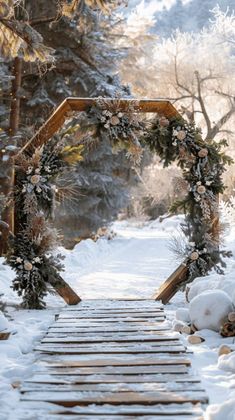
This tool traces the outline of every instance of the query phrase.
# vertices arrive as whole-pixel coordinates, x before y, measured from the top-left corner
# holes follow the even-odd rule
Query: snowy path
[[[118,235],[114,240],[109,242],[105,241],[99,247],[100,253],[93,255],[90,251],[90,258],[87,262],[87,266],[85,268],[83,259],[88,246],[92,248],[96,245],[87,241],[84,244],[84,253],[82,249],[82,243],[70,254],[66,254],[66,279],[82,298],[125,298],[129,297],[133,298],[140,297],[149,299],[159,286],[174,270],[178,264],[174,259],[169,249],[169,242],[172,231],[172,222],[171,228],[167,229],[167,223],[164,224],[164,230],[150,229],[142,229],[135,227],[125,226],[125,223],[116,223],[114,227]],[[81,270],[79,264],[83,265]]]

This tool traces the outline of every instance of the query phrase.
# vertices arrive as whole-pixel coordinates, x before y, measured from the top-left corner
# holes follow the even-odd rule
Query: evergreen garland
[[[232,159],[222,151],[227,145],[225,140],[217,142],[213,141],[205,143],[202,138],[200,130],[193,124],[189,124],[180,118],[173,118],[170,120],[164,117],[155,120],[145,136],[142,140],[142,145],[147,145],[160,156],[164,166],[169,166],[172,162],[176,162],[182,170],[184,179],[187,181],[189,186],[187,196],[181,201],[176,201],[170,209],[173,214],[178,210],[183,210],[186,216],[182,229],[188,240],[184,247],[180,247],[181,258],[184,258],[185,264],[189,268],[187,282],[191,282],[194,278],[207,275],[213,267],[219,274],[223,274],[223,269],[226,265],[222,257],[231,257],[231,252],[219,249],[219,235],[222,229],[218,220],[218,194],[223,193],[225,186],[222,179],[222,175],[225,170],[225,164],[232,164]],[[176,243],[176,251],[179,255],[179,248]]]
[[[9,236],[10,248],[7,258],[7,262],[16,272],[16,277],[13,281],[13,288],[23,299],[22,307],[32,309],[41,309],[45,307],[44,298],[48,292],[52,292],[52,288],[60,285],[61,279],[60,272],[64,270],[61,261],[63,258],[62,254],[55,255],[51,254],[58,244],[58,236],[57,231],[50,226],[48,219],[52,217],[55,191],[54,183],[56,178],[61,172],[67,169],[69,164],[81,160],[81,146],[65,146],[63,141],[57,143],[55,139],[43,147],[36,149],[31,157],[21,153],[16,159],[16,177],[17,181],[14,196],[17,211],[18,225],[18,234]]]

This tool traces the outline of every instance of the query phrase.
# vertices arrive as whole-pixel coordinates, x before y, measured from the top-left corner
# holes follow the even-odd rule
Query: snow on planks
[[[85,300],[75,307],[66,308],[56,317],[56,321],[49,329],[47,334],[35,348],[38,358],[34,371],[34,375],[23,383],[21,390],[20,414],[17,418],[31,419],[81,419],[130,419],[134,418],[148,419],[152,418],[177,419],[186,419],[199,418],[202,414],[201,404],[209,402],[198,378],[192,375],[186,348],[182,345],[178,333],[172,333],[166,321],[162,305],[152,300]]]

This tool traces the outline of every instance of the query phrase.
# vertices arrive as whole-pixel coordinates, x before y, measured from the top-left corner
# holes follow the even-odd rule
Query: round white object
[[[215,331],[219,331],[221,326],[226,320],[229,312],[233,311],[233,303],[228,294],[223,291],[219,290],[210,290],[202,293],[192,299],[189,305],[189,311],[191,322],[198,330],[207,329]]]

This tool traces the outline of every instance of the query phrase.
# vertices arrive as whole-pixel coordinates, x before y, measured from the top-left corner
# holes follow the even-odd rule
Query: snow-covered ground
[[[169,241],[183,219],[179,216],[160,222],[156,221],[148,223],[117,221],[112,227],[118,235],[112,240],[101,239],[96,242],[89,240],[84,241],[79,244],[71,251],[60,249],[66,256],[64,278],[82,298],[137,297],[147,298],[151,297],[158,287],[179,264],[169,250]],[[52,321],[55,313],[65,304],[58,296],[47,296],[47,310],[37,311],[19,310],[17,306],[20,300],[10,288],[14,274],[8,266],[2,265],[4,259],[0,259],[0,279],[2,300],[7,302],[8,325],[4,325],[0,318],[0,330],[6,327],[13,332],[8,341],[0,341],[0,353],[1,357],[0,372],[0,420],[7,420],[12,407],[17,405],[19,398],[18,385],[21,380],[31,374],[35,356],[31,351],[36,341],[40,339]],[[218,348],[223,344],[235,342],[235,338],[223,338],[215,331],[204,330],[199,333],[205,338],[205,342],[197,345],[190,345],[187,341],[187,336],[182,335],[190,350],[195,351],[191,357],[193,366],[198,372],[210,398],[210,404],[204,417],[208,420],[235,420],[235,353],[218,357]],[[206,280],[198,281],[190,293],[196,295],[209,284],[211,289],[216,288],[224,289],[235,300],[234,288],[232,284],[235,276],[235,260],[231,259],[228,263],[225,276],[211,275]],[[185,298],[183,292],[179,292],[166,307],[169,319],[174,320],[176,309],[186,307]],[[228,247],[235,250],[235,236],[232,232],[227,238]]]

